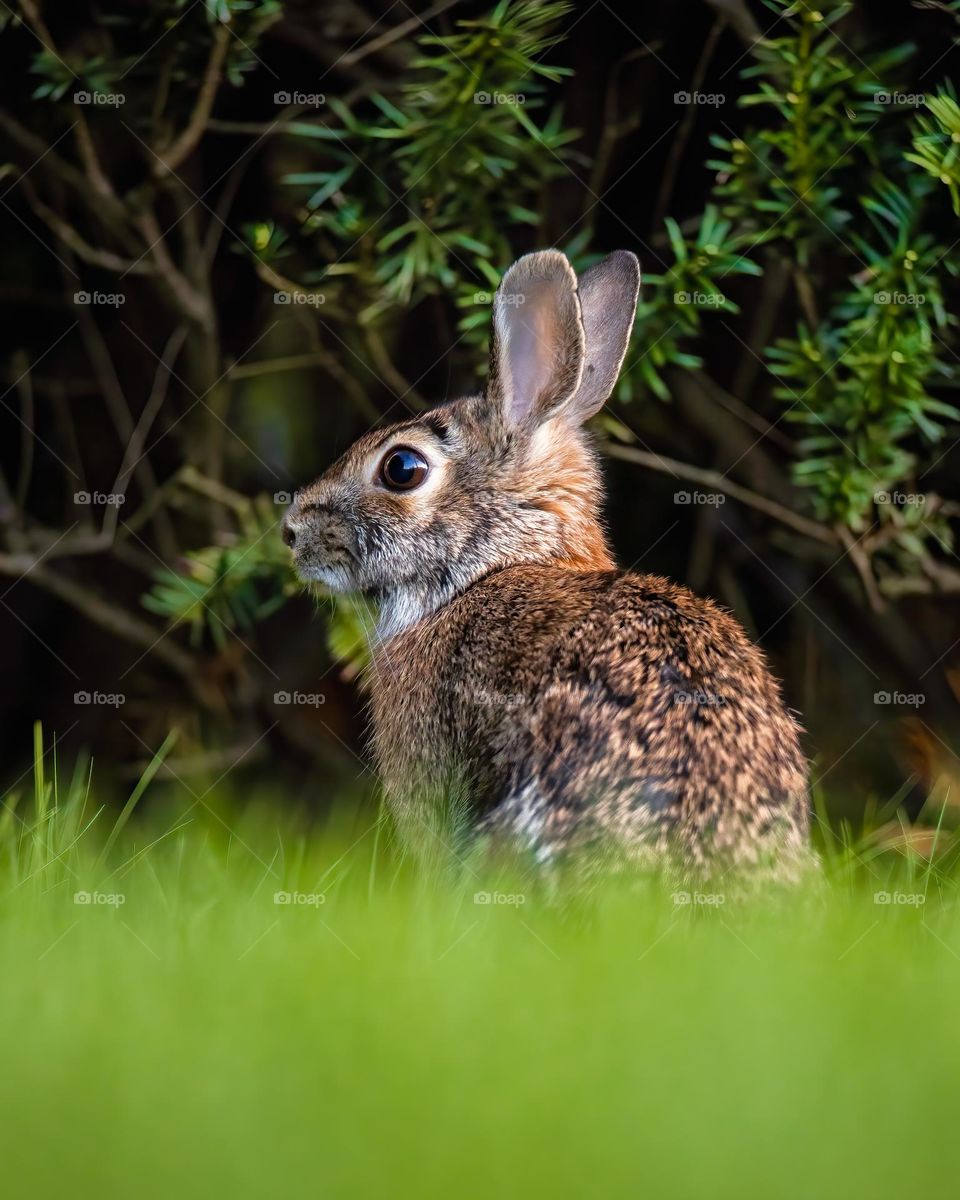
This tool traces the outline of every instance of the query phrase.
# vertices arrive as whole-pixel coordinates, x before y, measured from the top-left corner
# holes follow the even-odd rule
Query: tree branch
[[[155,177],[162,179],[175,170],[192,153],[204,134],[220,82],[222,70],[228,49],[231,33],[226,23],[218,22],[213,44],[194,109],[184,130],[172,144],[155,152],[152,171]]]
[[[794,512],[779,503],[735,483],[716,471],[702,469],[659,455],[607,442],[600,445],[601,451],[613,457],[694,482],[703,487],[722,492],[759,511],[788,527],[812,539],[828,545],[836,545],[839,540],[836,533],[828,527]]]

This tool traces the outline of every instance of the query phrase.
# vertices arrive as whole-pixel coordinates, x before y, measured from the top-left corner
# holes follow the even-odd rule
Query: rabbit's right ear
[[[507,271],[494,298],[494,335],[487,395],[506,427],[530,430],[551,416],[576,394],[580,384],[585,354],[585,339],[578,298],[576,276],[566,257],[559,251],[549,250],[523,256]]]

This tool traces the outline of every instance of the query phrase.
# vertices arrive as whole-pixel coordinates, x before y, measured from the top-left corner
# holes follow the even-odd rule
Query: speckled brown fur
[[[806,770],[797,731],[761,654],[729,613],[666,579],[616,571],[600,524],[601,479],[583,422],[600,408],[615,383],[631,327],[639,279],[634,256],[619,251],[577,280],[562,254],[550,250],[520,260],[503,279],[495,307],[495,343],[488,391],[364,437],[324,476],[298,494],[285,523],[301,574],[342,590],[366,590],[380,598],[383,614],[370,671],[375,755],[389,800],[398,813],[435,829],[429,806],[454,791],[464,796],[472,831],[530,849],[543,862],[575,849],[600,849],[640,862],[679,862],[686,870],[768,865],[785,875],[805,860],[808,826]],[[430,467],[423,485],[408,492],[392,492],[378,473],[384,454],[397,446],[411,446]]]

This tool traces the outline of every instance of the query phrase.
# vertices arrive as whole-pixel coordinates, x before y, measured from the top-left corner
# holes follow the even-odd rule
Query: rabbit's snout
[[[284,517],[281,527],[281,538],[292,551],[296,569],[303,579],[321,580],[331,586],[347,586],[357,559],[353,544],[352,524],[348,515],[328,503],[297,497]]]

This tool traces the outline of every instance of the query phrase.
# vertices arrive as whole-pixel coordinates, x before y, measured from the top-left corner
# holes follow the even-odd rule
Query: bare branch
[[[74,125],[78,148],[84,165],[88,182],[99,196],[115,198],[113,186],[101,167],[94,143],[85,116],[79,112]],[[40,13],[38,5],[32,0],[21,0],[21,5],[33,31],[46,48],[59,57],[52,37]]]
[[[0,554],[0,574],[21,577],[57,597],[112,634],[143,647],[193,686],[196,675],[196,663],[191,655],[173,642],[162,640],[155,627],[81,584],[22,555],[15,556]]]
[[[41,199],[25,174],[20,173],[19,178],[32,208],[57,237],[85,262],[112,272],[144,275],[153,273],[153,268],[148,262],[125,258],[103,248],[90,245],[73,227],[53,210]]]
[[[732,482],[717,471],[701,469],[663,456],[613,443],[602,443],[600,449],[606,454],[656,471],[673,475],[726,494],[778,521],[782,524],[814,540],[830,545],[837,545],[838,535],[827,526],[796,513],[777,502]]]
[[[226,24],[219,22],[215,34],[212,48],[194,109],[186,126],[178,138],[170,145],[157,151],[153,163],[153,174],[160,180],[175,170],[191,154],[201,139],[205,131],[220,82],[223,67],[229,45],[230,31]]]

